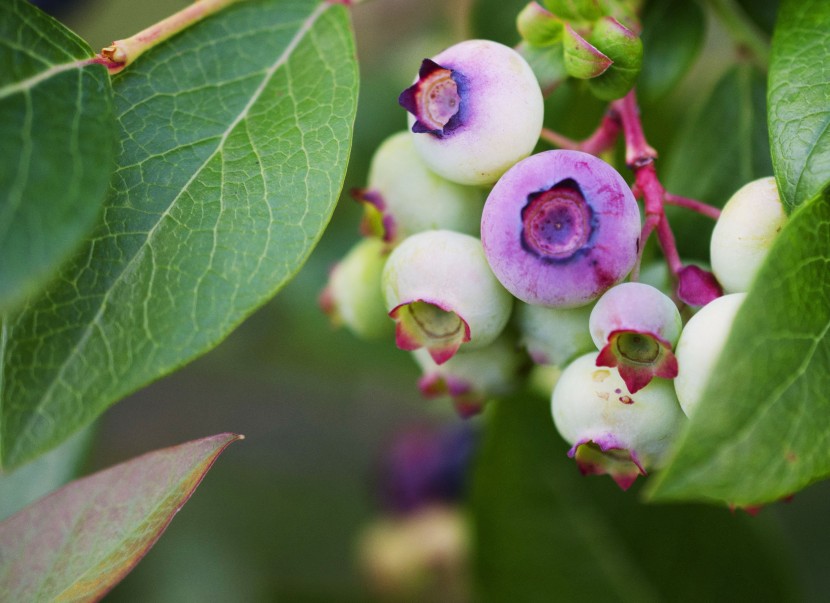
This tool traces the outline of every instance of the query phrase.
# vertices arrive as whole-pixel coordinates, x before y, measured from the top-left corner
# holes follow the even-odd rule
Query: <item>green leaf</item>
[[[97,601],[125,576],[157,541],[175,515],[190,497],[219,455],[231,443],[242,437],[234,434],[221,434],[177,446],[153,452],[71,483],[20,512],[0,524],[0,590],[8,601]]]
[[[685,122],[667,152],[663,155],[666,159],[663,181],[668,190],[675,194],[699,199],[721,208],[737,189],[756,178],[773,175],[765,119],[765,83],[762,75],[749,66],[739,66],[728,71],[718,82],[708,98]],[[669,218],[678,240],[678,248],[683,257],[708,260],[711,231],[714,225],[712,220],[684,209],[670,208]]]
[[[686,0],[652,0],[646,4],[643,19],[642,40],[644,49],[643,64],[637,83],[638,98],[642,104],[651,104],[668,94],[682,78],[697,56],[704,40],[706,24],[703,12],[697,3]]]
[[[475,566],[479,602],[520,601],[524,603],[578,600],[663,601],[792,600],[794,584],[792,562],[775,528],[763,516],[751,518],[704,506],[654,506],[638,503],[635,487],[624,493],[606,476],[581,476],[572,460],[566,457],[567,447],[553,427],[548,401],[531,396],[519,396],[494,403],[488,411],[484,445],[479,458],[471,497],[477,556]]]
[[[6,311],[40,288],[78,246],[91,227],[103,203],[112,169],[115,138],[111,88],[106,68],[83,63],[94,55],[87,44],[61,25],[24,0],[11,0],[0,3],[0,105],[0,273],[0,312]]]
[[[660,478],[652,494],[655,499],[714,499],[742,505],[764,503],[788,496],[812,482],[830,475],[830,447],[826,446],[830,428],[830,240],[830,189],[794,212],[773,247],[737,317],[718,366],[722,368],[711,376],[702,400],[672,462]]]
[[[785,0],[782,4],[773,38],[769,80],[769,124],[773,163],[778,186],[788,211],[813,196],[830,181],[830,75],[827,68],[827,58],[830,53],[830,4],[824,0]]]
[[[118,399],[212,348],[249,314],[272,296],[300,269],[328,223],[343,182],[350,147],[357,92],[356,60],[347,7],[313,0],[260,0],[237,3],[152,50],[114,79],[116,113],[122,130],[119,164],[103,216],[90,241],[44,295],[3,325],[0,353],[3,359],[0,453],[3,467],[12,467],[41,453],[89,422]]]
[[[0,475],[0,520],[4,519],[46,494],[67,483],[78,476],[92,443],[96,430],[95,423],[77,432],[59,446],[29,463],[8,474]]]

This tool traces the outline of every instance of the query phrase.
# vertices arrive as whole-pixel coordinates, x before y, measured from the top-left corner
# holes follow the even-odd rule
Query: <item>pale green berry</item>
[[[532,360],[538,364],[563,366],[578,356],[592,350],[594,346],[589,329],[589,320],[592,304],[573,309],[551,308],[517,302],[515,318],[520,334],[520,342],[527,350]]]
[[[735,293],[748,291],[778,234],[787,220],[774,177],[767,177],[750,182],[737,191],[726,203],[712,233],[710,248],[712,270],[726,293]]]
[[[716,364],[728,337],[736,315],[746,296],[746,293],[735,293],[722,296],[704,306],[685,325],[675,350],[678,366],[678,373],[674,381],[675,388],[679,402],[685,414],[691,417],[703,396],[705,388],[713,371],[717,368]]]
[[[568,455],[574,457],[583,473],[608,473],[625,490],[638,475],[645,475],[647,469],[660,467],[685,420],[670,380],[656,378],[636,393],[630,393],[616,369],[596,366],[597,353],[590,353],[580,357],[565,368],[555,386],[552,397],[552,414],[557,430],[572,447]]]
[[[443,364],[437,364],[427,350],[422,348],[414,351],[413,356],[423,372],[418,384],[422,394],[429,398],[445,395],[451,396],[461,417],[467,417],[477,413],[488,399],[508,394],[516,388],[520,370],[526,361],[526,357],[520,353],[513,338],[503,334],[494,341],[485,347],[469,350],[463,349]]]
[[[484,201],[484,191],[476,187],[464,186],[447,180],[428,169],[416,152],[410,132],[399,132],[386,139],[374,154],[369,171],[367,188],[352,190],[353,196],[364,204],[363,233],[382,237],[387,242],[397,242],[416,232],[441,229],[452,230],[478,236],[481,213]]]
[[[387,309],[396,322],[396,343],[401,349],[412,350],[425,347],[437,363],[441,364],[453,356],[463,343],[468,349],[484,346],[494,341],[504,328],[511,313],[513,298],[499,283],[487,264],[480,240],[472,236],[445,230],[419,232],[406,239],[391,253],[383,272],[382,283]]]
[[[358,336],[369,339],[382,337],[390,334],[392,330],[388,317],[381,288],[381,276],[388,254],[386,246],[380,239],[366,238],[358,242],[331,270],[328,283],[320,297],[320,305],[336,326],[343,325]]]

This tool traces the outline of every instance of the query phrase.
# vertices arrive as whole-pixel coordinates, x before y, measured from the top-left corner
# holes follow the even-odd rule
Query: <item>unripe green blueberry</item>
[[[494,341],[504,328],[510,316],[513,299],[500,285],[487,264],[480,241],[472,236],[445,230],[419,232],[404,240],[390,255],[383,272],[382,283],[387,309],[396,322],[396,343],[402,349],[411,351],[425,346],[437,364],[441,364],[451,358],[462,344],[470,348],[482,347]]]
[[[377,338],[389,335],[392,330],[388,317],[381,288],[381,276],[388,254],[387,246],[380,239],[366,238],[358,242],[331,270],[328,283],[320,297],[320,305],[336,326],[344,325],[357,336],[369,339]]]
[[[517,302],[515,316],[520,335],[520,342],[527,350],[532,360],[537,364],[556,365],[562,367],[575,358],[594,349],[589,327],[589,319],[592,309],[591,305],[570,309],[550,308]]]
[[[659,468],[685,420],[670,380],[655,379],[636,394],[631,394],[616,369],[596,366],[597,353],[591,353],[578,358],[563,371],[554,389],[552,397],[552,414],[557,430],[572,447],[568,455],[575,458],[583,474],[608,474],[625,490],[639,475],[645,475],[648,468]]]
[[[468,40],[448,48],[431,59],[424,60],[414,84],[400,95],[399,102],[409,113],[408,122],[413,133],[415,146],[425,163],[435,172],[448,179],[462,184],[477,185],[493,184],[513,163],[531,154],[541,133],[544,109],[542,94],[533,71],[523,57],[507,46],[487,40]]]
[[[703,396],[704,390],[711,374],[716,368],[716,362],[726,342],[736,315],[746,296],[746,293],[735,293],[719,297],[702,308],[688,321],[683,330],[675,350],[678,364],[678,373],[674,381],[674,385],[680,405],[687,416],[691,417]]]
[[[653,377],[674,378],[677,373],[677,363],[673,350],[681,331],[682,321],[677,307],[670,298],[652,286],[637,282],[628,282],[613,287],[597,300],[590,317],[590,332],[594,343],[600,351],[597,361],[598,366],[616,367],[630,392],[635,393],[647,385]]]
[[[411,135],[407,132],[399,132],[386,139],[378,148],[373,157],[369,171],[367,188],[353,190],[353,196],[364,204],[363,232],[381,237],[388,242],[397,242],[416,232],[441,229],[452,230],[478,236],[484,193],[480,188],[459,185],[439,176],[428,169],[415,149]]]
[[[787,219],[774,177],[766,177],[751,182],[743,186],[727,201],[713,231],[710,244],[710,253],[713,272],[727,293],[747,292],[774,241]]]
[[[516,388],[518,380],[518,374],[527,359],[519,351],[513,338],[502,334],[493,342],[481,348],[461,351],[439,366],[425,349],[414,350],[413,356],[423,372],[418,384],[423,397],[431,398],[446,395],[451,396],[459,414],[464,418],[477,414],[488,399],[508,394]]]

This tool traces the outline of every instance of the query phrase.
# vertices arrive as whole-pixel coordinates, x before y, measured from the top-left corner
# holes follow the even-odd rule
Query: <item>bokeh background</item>
[[[131,575],[108,596],[107,601],[243,601],[342,602],[367,600],[370,596],[356,563],[356,539],[379,514],[372,476],[379,455],[398,432],[415,424],[436,424],[458,421],[446,400],[423,401],[415,386],[419,371],[410,357],[387,342],[369,343],[332,328],[316,304],[330,266],[356,242],[360,210],[345,192],[325,236],[298,277],[211,353],[113,406],[99,422],[84,472],[90,472],[158,448],[225,431],[244,433],[247,439],[229,448],[160,540]],[[471,0],[374,0],[352,8],[361,70],[361,85],[352,156],[344,190],[363,185],[372,151],[386,136],[405,127],[404,112],[396,106],[397,93],[409,84],[421,59],[470,34],[470,14],[476,30],[497,38],[513,35],[512,20],[522,3],[506,0],[474,12]],[[792,501],[765,508],[758,520],[773,524],[791,553],[804,600],[822,601],[830,598],[830,527],[830,486],[825,483],[808,488]],[[660,150],[671,149],[684,115],[700,106],[727,67],[728,40],[715,24],[710,22],[703,52],[679,88],[655,102],[646,124],[651,143]],[[95,48],[131,34],[187,4],[182,1],[83,0],[75,3],[54,2],[50,8]],[[562,114],[560,129],[574,137],[588,133],[603,106],[564,94],[548,104]],[[551,424],[550,439],[559,438]],[[694,241],[686,246],[694,254]]]

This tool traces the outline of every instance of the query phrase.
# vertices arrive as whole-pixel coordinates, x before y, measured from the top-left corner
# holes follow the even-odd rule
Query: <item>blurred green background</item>
[[[107,601],[363,601],[369,597],[354,560],[357,536],[378,513],[371,489],[371,472],[378,454],[396,431],[417,422],[456,421],[447,401],[422,401],[415,386],[419,371],[407,354],[386,343],[365,343],[343,331],[333,330],[316,306],[329,267],[356,242],[360,211],[345,194],[322,241],[298,277],[210,354],[114,406],[101,419],[85,473],[151,450],[224,431],[246,434],[246,440],[231,447],[213,468],[199,489],[137,569],[107,597]],[[409,83],[421,59],[471,34],[470,21],[477,33],[514,42],[512,19],[522,2],[479,2],[470,20],[471,2],[376,0],[352,8],[362,77],[352,157],[344,191],[363,185],[371,153],[382,139],[405,126],[405,118],[395,99]],[[722,31],[710,22],[703,53],[674,92],[645,106],[647,135],[664,158],[669,182],[678,183],[675,192],[692,196],[704,175],[687,155],[714,161],[710,148],[696,148],[688,140],[708,117],[703,113],[708,92],[720,89],[728,101],[733,80],[717,83],[728,67],[731,49]],[[791,548],[805,600],[820,601],[830,598],[830,527],[826,511],[830,502],[830,485],[823,483],[798,494],[792,502],[764,509],[758,519],[781,531],[783,545]],[[85,0],[59,16],[95,48],[131,34],[187,4],[160,0]],[[603,106],[586,101],[578,92],[564,90],[548,103],[548,122],[575,138],[589,133]],[[708,240],[702,225],[692,222],[679,228],[684,253],[702,255],[698,240]],[[684,164],[672,163],[671,148],[684,148]],[[722,195],[734,185],[726,180],[716,192],[706,183],[710,195]],[[559,439],[551,424],[550,439]]]

